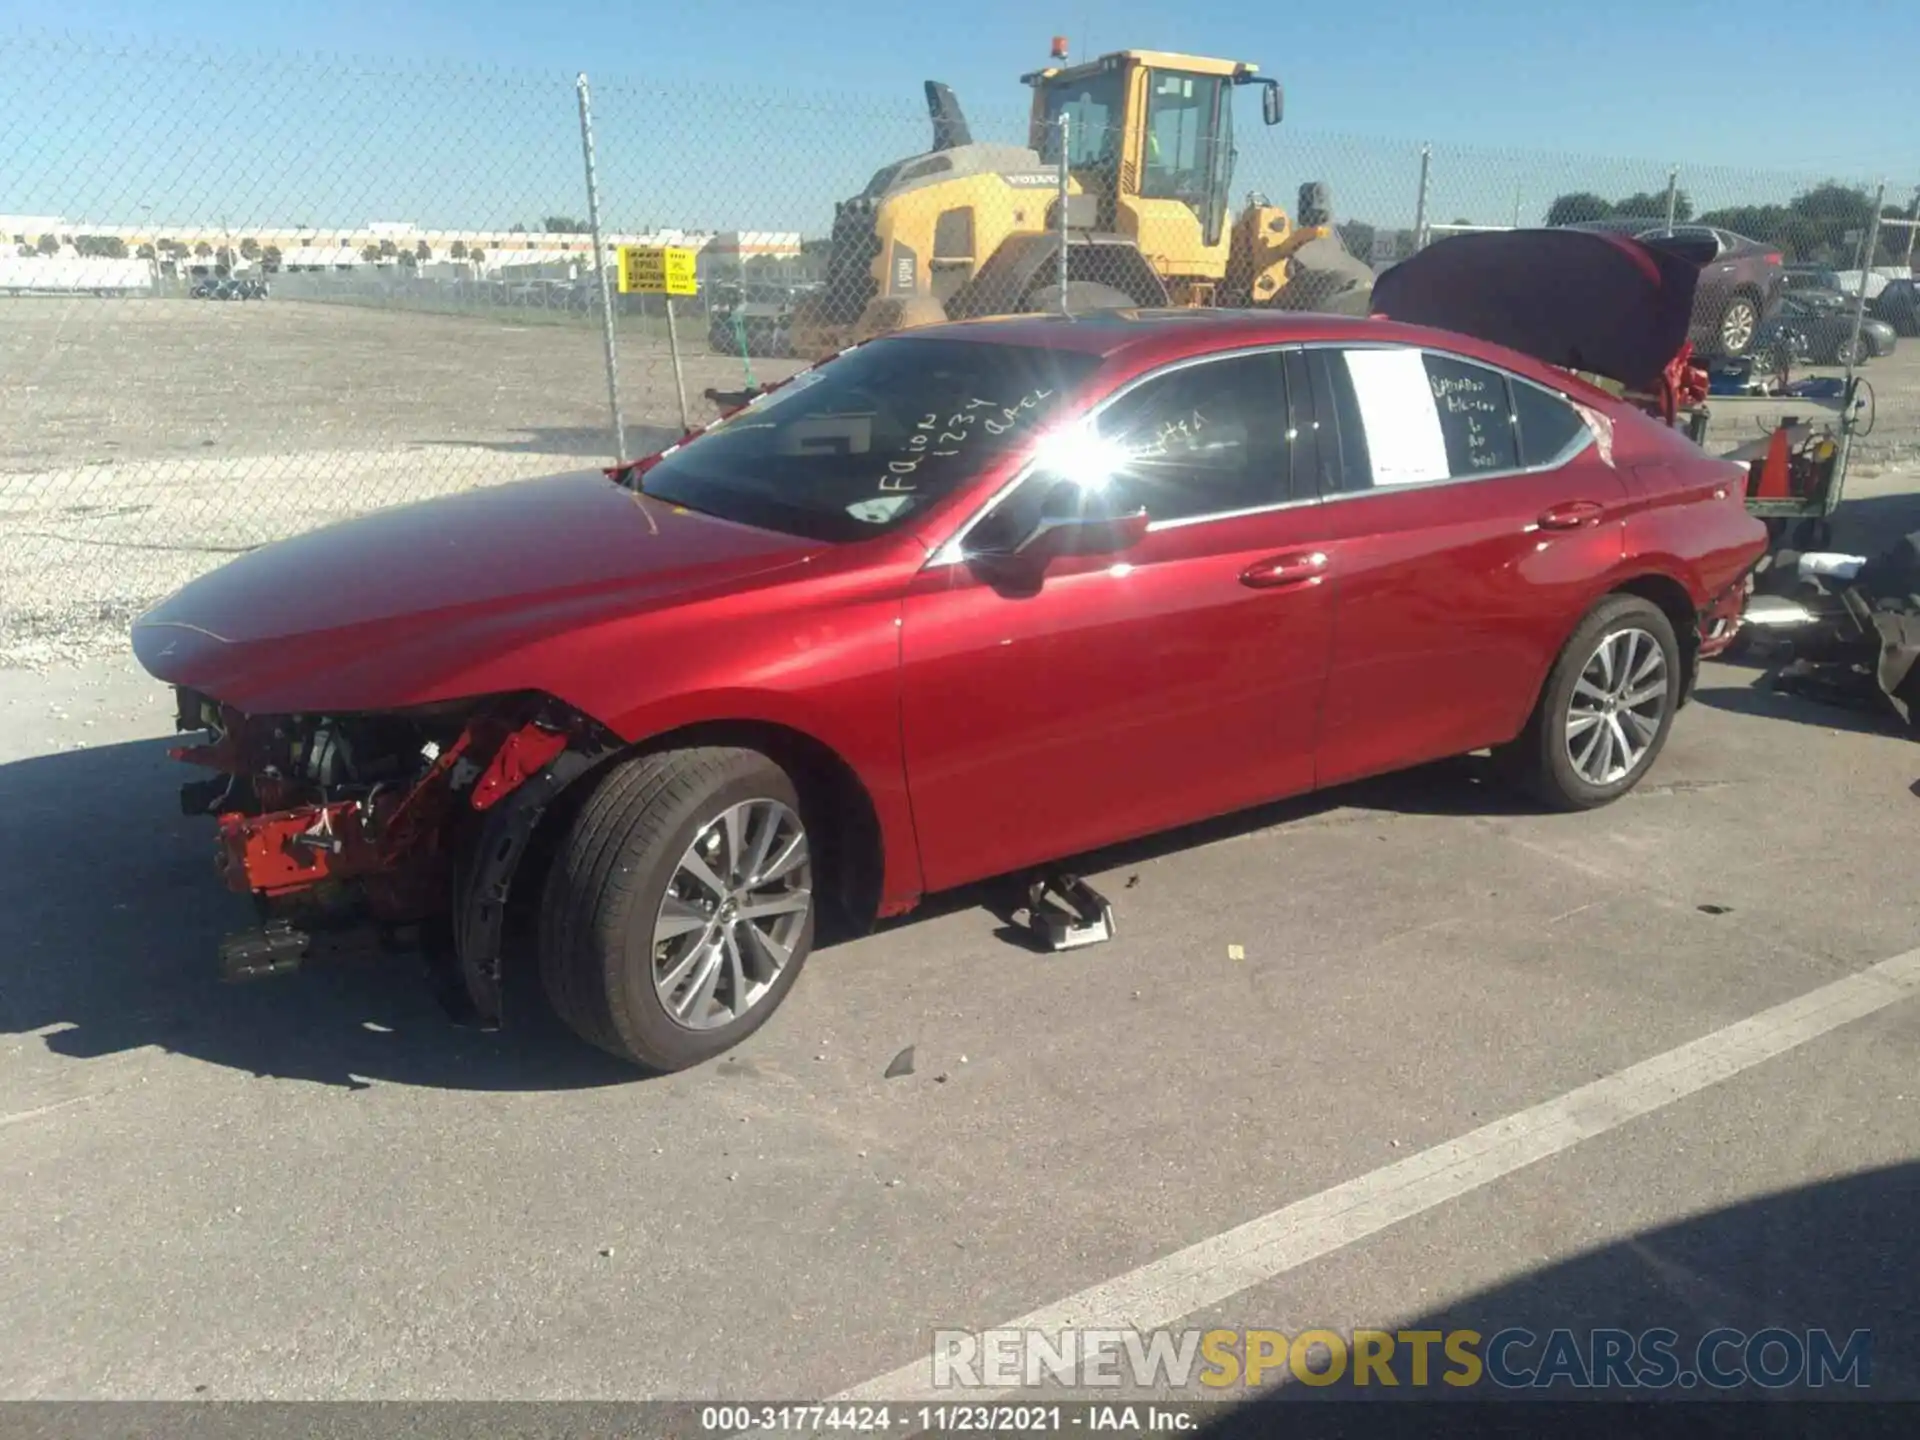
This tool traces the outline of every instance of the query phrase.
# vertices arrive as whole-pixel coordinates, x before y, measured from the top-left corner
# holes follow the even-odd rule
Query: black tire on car
[[[1729,358],[1742,357],[1752,345],[1760,324],[1759,310],[1753,299],[1744,293],[1733,298],[1722,312],[1717,332],[1717,342],[1720,354]]]
[[[620,763],[599,782],[560,836],[541,898],[538,952],[543,989],[558,1016],[584,1040],[652,1072],[678,1071],[717,1056],[757,1030],[786,997],[807,958],[814,934],[813,863],[800,799],[791,778],[767,756],[742,748],[702,747],[652,753]],[[705,1002],[695,992],[711,969]]]
[[[1834,364],[1842,366],[1858,366],[1870,358],[1873,352],[1867,337],[1863,334],[1857,337],[1849,336],[1840,340],[1835,347]]]
[[[1614,594],[1599,602],[1574,631],[1555,663],[1524,731],[1495,755],[1500,769],[1535,799],[1555,810],[1585,810],[1609,803],[1631,790],[1653,766],[1669,734],[1684,680],[1681,651],[1670,619],[1656,604],[1636,595]]]

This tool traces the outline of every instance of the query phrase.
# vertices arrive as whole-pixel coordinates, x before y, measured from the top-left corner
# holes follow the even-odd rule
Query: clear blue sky
[[[1792,180],[1889,178],[1889,201],[1905,204],[1920,176],[1920,10],[1917,0],[1859,0],[1832,8],[1770,0],[1616,0],[1606,5],[1520,0],[1304,3],[1300,0],[981,0],[957,9],[883,0],[756,0],[668,5],[592,0],[552,9],[509,0],[333,0],[236,5],[194,0],[65,0],[56,17],[66,37],[271,52],[385,58],[427,68],[387,79],[315,59],[283,105],[300,113],[274,144],[222,154],[196,201],[242,210],[293,203],[344,221],[377,204],[432,224],[475,219],[410,213],[467,197],[492,221],[513,206],[580,208],[566,183],[568,112],[540,89],[544,125],[510,123],[519,78],[543,84],[585,68],[603,88],[608,171],[631,221],[706,220],[670,213],[679,194],[706,186],[726,222],[747,218],[745,189],[763,176],[780,212],[767,223],[798,224],[887,158],[925,147],[919,81],[938,77],[954,85],[980,131],[1011,132],[1026,101],[1016,76],[1044,62],[1052,33],[1072,36],[1076,55],[1132,45],[1252,59],[1287,85],[1288,125],[1260,135],[1242,106],[1243,179],[1290,197],[1298,180],[1334,175],[1336,205],[1351,214],[1407,208],[1411,145],[1437,142],[1435,210],[1506,221],[1516,198],[1531,219],[1554,191],[1578,187],[1578,168],[1516,151],[1638,158],[1639,163],[1591,167],[1593,189],[1662,188],[1668,161],[1687,162],[1682,182],[1702,206],[1732,202]],[[97,150],[71,135],[31,146],[46,162],[26,190],[57,194],[67,211],[128,204],[140,164],[76,197],[68,169]],[[309,149],[293,170],[346,170],[353,132],[406,126],[409,147],[316,191],[288,169],[288,147]],[[195,95],[134,65],[128,88],[147,91],[145,116],[193,104]],[[68,73],[78,60],[46,65],[44,84],[57,95],[105,88],[99,76]],[[0,22],[43,26],[56,16],[44,1],[0,0]],[[450,65],[501,67],[496,89],[463,90],[440,73]],[[212,77],[240,97],[228,111],[256,113],[266,100],[228,66]],[[449,169],[437,156],[457,115],[472,152]],[[14,125],[37,77],[9,77]],[[220,108],[203,94],[194,136],[218,129]],[[23,185],[0,158],[0,184]],[[155,149],[144,169],[178,158]]]

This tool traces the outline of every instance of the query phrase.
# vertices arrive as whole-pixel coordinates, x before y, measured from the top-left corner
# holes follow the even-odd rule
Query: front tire
[[[1682,657],[1672,623],[1659,607],[1636,595],[1613,595],[1596,605],[1570,638],[1551,671],[1526,730],[1499,754],[1503,769],[1529,794],[1551,808],[1568,811],[1591,809],[1609,803],[1630,791],[1652,767],[1667,739],[1683,684]]]
[[[746,749],[705,747],[641,756],[618,766],[595,788],[561,839],[542,896],[539,948],[543,987],[559,1017],[586,1041],[652,1072],[672,1072],[703,1062],[733,1047],[763,1025],[794,984],[810,950],[814,933],[813,862],[799,797],[789,776],[765,756]]]

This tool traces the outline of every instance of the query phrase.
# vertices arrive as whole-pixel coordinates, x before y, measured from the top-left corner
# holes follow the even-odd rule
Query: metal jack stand
[[[1041,876],[1032,881],[1027,892],[1026,927],[1045,948],[1054,952],[1102,943],[1113,938],[1116,930],[1111,902],[1080,878],[1062,873]]]

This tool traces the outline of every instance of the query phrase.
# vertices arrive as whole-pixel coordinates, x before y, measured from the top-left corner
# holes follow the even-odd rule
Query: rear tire
[[[1566,811],[1591,809],[1618,799],[1638,784],[1657,759],[1669,733],[1684,683],[1681,652],[1671,621],[1657,605],[1636,595],[1611,595],[1597,604],[1574,632],[1552,668],[1529,722],[1518,738],[1495,753],[1499,768],[1525,791],[1550,808]]]
[[[574,816],[559,842],[543,889],[538,944],[543,987],[556,1014],[586,1041],[657,1074],[688,1068],[728,1050],[758,1029],[786,997],[808,956],[814,933],[812,858],[797,792],[788,775],[764,755],[746,749],[709,747],[660,752],[627,761],[610,770]]]

